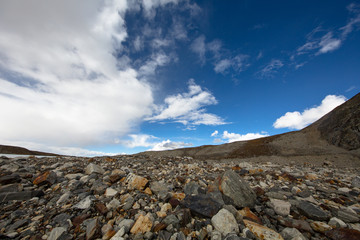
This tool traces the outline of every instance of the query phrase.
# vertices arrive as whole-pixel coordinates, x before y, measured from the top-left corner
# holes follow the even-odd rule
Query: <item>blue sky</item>
[[[209,144],[218,144],[267,136],[304,128],[360,91],[360,1],[225,1],[158,0],[118,1],[53,1],[49,2],[20,0],[0,2],[0,105],[2,112],[0,119],[0,144],[18,145],[38,150],[75,155],[96,155],[120,153],[133,153],[149,150],[160,150]]]

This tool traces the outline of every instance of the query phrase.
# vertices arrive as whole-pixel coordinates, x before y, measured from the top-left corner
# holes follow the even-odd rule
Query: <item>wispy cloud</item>
[[[255,74],[261,78],[271,78],[273,77],[275,73],[277,73],[279,69],[283,67],[284,65],[282,61],[278,59],[272,59],[269,63],[258,72]]]
[[[226,73],[228,69],[232,68],[234,71],[239,72],[243,71],[249,64],[246,63],[246,60],[250,57],[247,55],[240,54],[232,58],[219,59],[221,60],[215,62],[214,66],[214,70],[216,73],[220,73],[224,74]]]
[[[148,121],[159,121],[168,120],[181,123],[185,125],[218,125],[225,124],[224,120],[220,117],[216,115],[211,113],[207,113],[205,107],[209,105],[217,104],[216,98],[208,91],[204,90],[191,79],[189,82],[188,92],[180,94],[174,95],[169,96],[165,98],[165,104],[159,106],[159,112],[157,115],[147,118]]]
[[[286,128],[299,130],[314,122],[332,110],[346,101],[346,98],[343,96],[329,95],[324,98],[319,106],[311,107],[313,108],[306,109],[301,113],[297,111],[292,112],[288,112],[276,120],[273,125],[274,128]]]
[[[204,65],[206,61],[206,52],[205,37],[206,36],[202,35],[198,37],[197,37],[192,43],[190,47],[191,50],[198,55],[200,61],[202,65]]]

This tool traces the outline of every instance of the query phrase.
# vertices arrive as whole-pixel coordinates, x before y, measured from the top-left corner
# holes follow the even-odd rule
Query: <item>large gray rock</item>
[[[300,231],[295,228],[291,228],[287,227],[288,228],[283,229],[280,233],[284,240],[306,240],[308,239],[304,237]]]
[[[185,208],[189,208],[193,214],[207,217],[211,217],[215,215],[221,208],[221,204],[220,204],[209,196],[208,195],[200,194],[201,195],[187,196],[186,196],[184,200],[181,203]]]
[[[85,172],[88,176],[89,175],[93,173],[103,174],[105,172],[102,167],[101,167],[98,165],[91,163],[86,167]]]
[[[212,217],[211,222],[215,229],[220,232],[225,236],[229,233],[234,232],[239,232],[239,228],[236,220],[233,214],[227,210],[223,208],[217,214]]]
[[[223,175],[221,179],[220,186],[222,193],[233,201],[234,205],[240,208],[247,207],[253,207],[255,203],[256,197],[256,195],[247,182],[243,181],[239,175],[235,172],[231,170],[227,170]]]
[[[36,190],[34,191],[30,191],[14,192],[10,192],[0,193],[0,202],[5,202],[11,200],[28,200],[34,197],[39,197],[44,196],[44,192],[40,190]]]
[[[173,187],[172,185],[168,184],[167,184],[163,181],[154,181],[156,182],[151,182],[150,187],[151,191],[156,194],[158,194],[162,192],[168,192],[172,191]]]
[[[352,181],[352,187],[360,188],[360,176],[356,176]]]
[[[338,210],[337,209],[336,215],[337,217],[347,223],[352,223],[359,222],[360,219],[359,218],[356,212],[355,212],[350,209],[346,208],[342,208]]]
[[[330,215],[319,207],[311,203],[305,201],[301,201],[299,205],[298,204],[298,208],[300,212],[301,213],[307,217],[311,219],[321,221],[325,221],[329,220],[330,216]]]

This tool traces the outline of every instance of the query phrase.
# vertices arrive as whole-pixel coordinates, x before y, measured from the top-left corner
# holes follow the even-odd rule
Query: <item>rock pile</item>
[[[79,158],[75,157],[36,158],[34,157],[9,159],[4,157],[0,158],[0,239],[64,240],[71,239],[159,239],[168,240],[197,239],[282,239],[289,240],[312,239],[360,239],[360,182],[359,169],[335,168],[325,161],[324,167],[316,167],[310,164],[298,165],[290,163],[283,165],[268,163],[257,163],[226,161],[198,161],[188,157],[162,158],[151,159],[146,156],[120,156],[116,157]]]

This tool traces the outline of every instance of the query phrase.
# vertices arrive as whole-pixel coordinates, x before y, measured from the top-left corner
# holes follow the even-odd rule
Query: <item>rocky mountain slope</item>
[[[155,152],[144,152],[139,155],[156,156],[190,156],[199,159],[239,159],[257,158],[258,160],[265,159],[269,156],[276,156],[282,158],[307,161],[309,158],[336,161],[348,161],[360,163],[360,93],[355,96],[314,123],[300,131],[296,131],[278,135],[246,141],[235,142],[231,143],[213,146],[212,145],[190,148],[179,149],[167,151]]]
[[[59,156],[56,154],[43,152],[37,151],[28,150],[28,149],[21,147],[4,145],[0,145],[0,155],[3,154],[9,154],[26,155],[33,155],[50,156]]]

